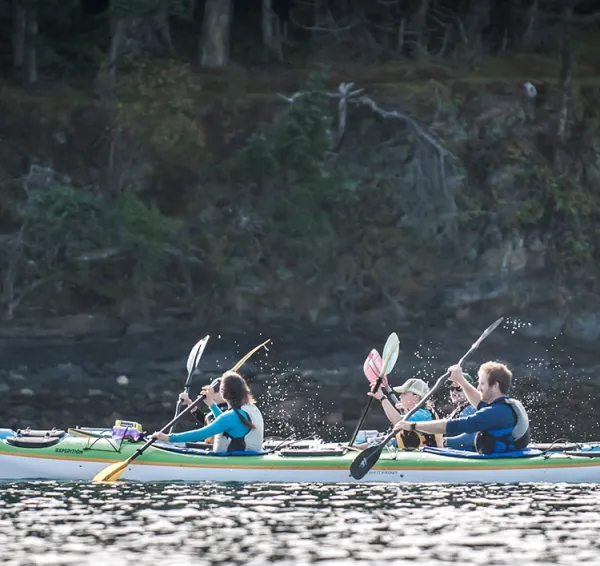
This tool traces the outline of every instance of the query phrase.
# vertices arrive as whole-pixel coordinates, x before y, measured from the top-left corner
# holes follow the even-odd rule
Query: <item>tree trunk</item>
[[[491,21],[491,5],[490,0],[472,0],[469,12],[468,21],[469,34],[474,38],[476,37],[481,42],[484,29],[490,25]]]
[[[232,0],[206,0],[199,56],[201,66],[214,69],[224,68],[227,64],[229,60],[230,50],[230,41],[232,14],[233,6]]]
[[[160,56],[173,50],[171,39],[168,11],[164,10],[156,13],[138,14],[115,12],[111,21],[111,39],[108,64],[109,81],[113,87],[116,82],[116,74],[120,58],[125,55],[131,54],[136,56],[145,53],[149,53]]]
[[[412,19],[411,26],[412,31],[416,34],[415,39],[417,46],[416,55],[417,59],[428,54],[427,38],[425,36],[424,31],[426,27],[427,18],[430,0],[420,0],[419,6]]]
[[[187,5],[187,14],[190,21],[194,21],[196,16],[197,2],[197,0],[188,0]]]
[[[286,38],[286,31],[285,24],[273,10],[273,0],[262,0],[262,33],[263,45],[277,54],[278,58],[283,62],[283,45]]]
[[[13,50],[13,67],[18,70],[22,70],[24,63],[24,59],[26,36],[26,9],[21,0],[12,0],[12,8],[13,30],[12,42]]]
[[[38,79],[37,56],[38,23],[37,14],[37,0],[31,0],[27,3],[26,12],[26,35],[24,55],[24,70],[25,74],[24,78],[26,84],[31,85],[36,83]]]
[[[262,0],[262,34],[263,44],[270,49],[274,49],[274,14],[272,8],[272,0]]]
[[[534,46],[535,42],[535,31],[536,33],[539,17],[539,0],[533,0],[531,5],[527,12],[526,21],[526,28],[523,37],[522,42],[525,47],[530,48]]]
[[[122,49],[122,44],[124,41],[124,23],[123,19],[118,19],[112,27],[111,40],[109,52],[108,70],[109,84],[110,88],[116,86],[116,78],[119,56]]]
[[[559,82],[561,103],[558,117],[557,134],[560,141],[564,142],[567,131],[568,121],[568,107],[571,96],[572,70],[572,65],[573,61],[571,39],[572,41],[572,23],[573,9],[571,4],[563,9],[562,27],[561,50],[561,62]]]

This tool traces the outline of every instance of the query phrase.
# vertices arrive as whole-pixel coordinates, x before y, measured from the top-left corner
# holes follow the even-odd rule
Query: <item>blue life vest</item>
[[[526,412],[522,404],[518,400],[507,398],[502,398],[495,401],[509,406],[515,416],[515,423],[511,428],[497,429],[493,429],[477,433],[475,440],[475,447],[480,454],[489,454],[516,451],[525,449],[531,441],[530,433],[529,420]]]

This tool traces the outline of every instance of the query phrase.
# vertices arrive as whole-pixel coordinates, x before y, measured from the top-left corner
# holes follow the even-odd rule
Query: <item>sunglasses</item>
[[[450,389],[450,391],[462,391],[462,387],[458,386],[451,386]]]

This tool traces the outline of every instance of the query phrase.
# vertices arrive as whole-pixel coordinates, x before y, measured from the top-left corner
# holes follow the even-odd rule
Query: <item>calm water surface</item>
[[[0,564],[13,566],[56,565],[131,565],[238,564],[247,566],[267,563],[288,564],[444,564],[452,561],[467,564],[549,564],[600,563],[600,486],[553,485],[489,486],[392,486],[247,484],[161,485],[122,484],[115,486],[48,483],[0,484]]]

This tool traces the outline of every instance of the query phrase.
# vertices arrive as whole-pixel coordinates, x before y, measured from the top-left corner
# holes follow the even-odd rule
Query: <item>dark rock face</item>
[[[182,322],[117,336],[105,330],[71,338],[28,328],[3,328],[0,374],[0,402],[1,426],[17,428],[32,427],[111,426],[117,418],[139,421],[147,431],[158,429],[172,418],[177,396],[185,382],[185,364],[190,347],[204,334],[204,330]],[[278,436],[319,434],[325,438],[343,440],[349,436],[367,401],[367,382],[362,373],[363,362],[371,348],[381,349],[392,326],[363,326],[361,335],[336,328],[298,327],[291,321],[285,326],[273,327],[261,334],[258,330],[213,332],[192,387],[192,395],[266,337],[274,339],[269,351],[257,353],[243,368],[265,416],[269,434]],[[521,399],[530,412],[535,440],[548,441],[561,437],[577,440],[591,440],[600,437],[600,421],[594,409],[600,383],[594,353],[563,335],[551,340],[541,339],[557,327],[552,318],[539,323],[525,324],[509,320],[483,344],[466,366],[473,374],[481,362],[491,359],[507,361],[515,374],[514,396]],[[451,328],[437,328],[415,323],[410,328],[398,330],[402,351],[390,380],[394,385],[416,375],[431,383],[462,355],[490,321],[469,317],[455,322]],[[387,424],[380,408],[374,405],[364,427],[385,429]],[[450,411],[447,388],[437,395],[437,408],[442,415]],[[196,427],[193,420],[186,417],[179,430]],[[579,327],[595,333],[591,319]]]

